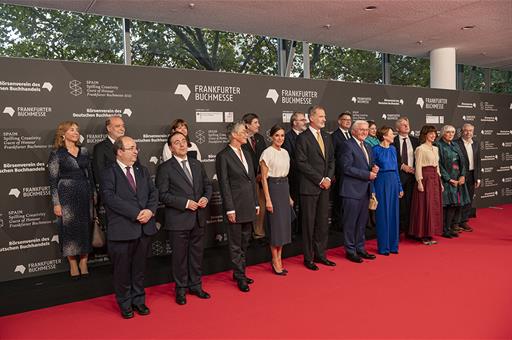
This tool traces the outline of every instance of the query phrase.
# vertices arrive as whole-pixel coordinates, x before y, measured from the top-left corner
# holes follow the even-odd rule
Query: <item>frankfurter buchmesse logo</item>
[[[20,196],[21,192],[18,188],[14,188],[10,189],[10,190],[8,195],[11,196],[15,196],[13,197],[18,198]]]
[[[12,107],[5,107],[3,111],[3,113],[7,114],[11,117],[13,117],[13,116],[15,112],[14,108]]]
[[[189,95],[190,97],[191,92],[190,88],[185,84],[178,84],[174,93],[176,95],[180,95],[186,100],[184,101],[188,101]]]
[[[278,92],[274,89],[269,89],[266,95],[266,98],[269,99],[270,99],[276,104],[279,97],[279,96]]]
[[[122,113],[124,115],[128,115],[126,116],[131,117],[132,113],[132,110],[129,108],[125,108]]]
[[[14,270],[15,273],[18,272],[23,275],[25,273],[26,269],[27,268],[23,265],[17,265]]]
[[[53,87],[53,85],[49,82],[44,82],[42,86],[43,89],[47,89],[50,93],[52,91]]]
[[[158,162],[158,157],[154,156],[150,157],[150,158],[149,162],[155,164],[155,166]]]
[[[70,94],[74,96],[78,96],[82,94],[83,92],[81,85],[81,82],[78,80],[72,80],[69,82]]]

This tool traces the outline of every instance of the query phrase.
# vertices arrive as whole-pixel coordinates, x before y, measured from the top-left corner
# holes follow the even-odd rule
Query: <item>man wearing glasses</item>
[[[120,308],[122,317],[128,319],[134,317],[134,311],[141,315],[146,315],[151,312],[145,303],[144,278],[147,251],[150,243],[150,236],[156,234],[157,230],[154,216],[158,205],[158,193],[147,169],[137,163],[138,148],[134,140],[126,136],[121,136],[114,141],[113,148],[116,158],[116,162],[102,171],[100,189],[109,224],[107,233],[109,254],[113,267],[113,283],[117,302]]]

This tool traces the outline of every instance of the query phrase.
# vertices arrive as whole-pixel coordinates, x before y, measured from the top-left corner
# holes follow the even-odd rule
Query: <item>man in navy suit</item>
[[[335,181],[332,192],[331,199],[333,200],[332,219],[334,224],[340,229],[342,228],[342,208],[342,200],[339,194],[343,179],[343,167],[341,154],[346,141],[352,137],[350,130],[352,123],[352,116],[349,111],[339,114],[338,119],[338,126],[340,127],[331,134],[333,142],[335,162]]]
[[[206,207],[211,197],[212,191],[211,183],[201,162],[193,158],[187,157],[188,145],[187,138],[180,132],[175,132],[169,137],[171,151],[174,156],[159,166],[156,178],[156,184],[159,191],[160,200],[165,206],[165,224],[164,229],[169,231],[172,250],[172,273],[175,284],[176,296],[176,302],[180,305],[186,304],[186,290],[202,299],[207,299],[211,296],[202,289],[201,277],[203,253],[203,238],[207,217]]]
[[[113,268],[113,279],[115,295],[123,318],[132,318],[134,309],[139,315],[146,315],[151,312],[145,303],[144,279],[146,258],[150,242],[150,236],[157,232],[156,222],[154,218],[158,204],[158,192],[154,185],[147,168],[135,163],[137,159],[138,151],[135,141],[131,137],[123,136],[117,139],[112,147],[116,157],[116,162],[102,171],[100,189],[109,223],[107,232],[109,253]]]
[[[229,144],[216,155],[216,168],[224,213],[228,223],[227,230],[231,263],[233,270],[233,278],[237,283],[239,290],[247,293],[251,290],[248,285],[254,283],[253,279],[246,276],[246,256],[248,245],[255,220],[260,211],[256,190],[256,177],[251,155],[248,151],[242,149],[242,145],[247,143],[248,135],[244,123],[231,123],[228,127]]]
[[[316,105],[311,111],[309,128],[298,136],[295,153],[297,166],[300,174],[300,194],[302,217],[302,229],[304,253],[304,264],[306,268],[315,271],[319,269],[315,262],[321,263],[327,266],[335,266],[335,263],[327,259],[326,250],[328,239],[328,228],[329,192],[334,174],[334,154],[331,136],[321,129],[325,127],[326,113],[323,107]]]
[[[375,255],[368,253],[365,249],[365,230],[368,219],[368,214],[369,200],[371,193],[371,183],[376,177],[378,172],[378,168],[373,161],[372,150],[363,142],[368,135],[368,122],[359,120],[352,125],[352,137],[345,144],[342,151],[342,157],[344,177],[340,192],[342,199],[344,235],[344,245],[347,259],[353,262],[359,263],[363,262],[362,258],[375,260]]]

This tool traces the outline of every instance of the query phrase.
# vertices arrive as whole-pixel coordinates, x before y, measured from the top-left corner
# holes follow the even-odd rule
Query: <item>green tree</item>
[[[9,5],[0,5],[0,54],[6,56],[68,60],[93,62],[114,63],[122,62],[122,39],[121,20],[116,18],[90,15],[61,11]]]
[[[399,55],[391,55],[390,59],[391,67],[391,83],[394,85],[414,86],[421,87],[430,87],[430,64],[428,59],[417,58]]]

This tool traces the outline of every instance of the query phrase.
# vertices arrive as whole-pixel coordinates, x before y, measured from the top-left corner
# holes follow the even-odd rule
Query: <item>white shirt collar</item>
[[[318,130],[314,128],[310,125],[309,127],[308,127],[315,137],[316,137],[317,133],[320,132],[320,129]]]
[[[113,145],[115,142],[115,140],[110,137],[111,136],[107,134],[107,137],[111,142]]]
[[[188,161],[188,158],[187,157],[183,158],[178,157],[178,156],[173,154],[173,156],[178,162],[178,163],[182,164],[182,161]]]

